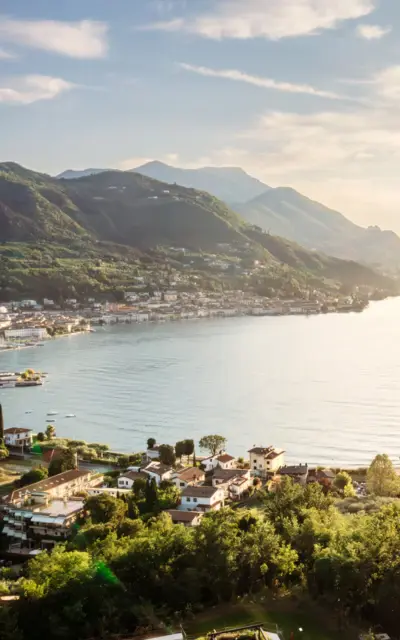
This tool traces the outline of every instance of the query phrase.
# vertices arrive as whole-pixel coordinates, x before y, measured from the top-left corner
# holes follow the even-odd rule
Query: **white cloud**
[[[12,43],[18,45],[47,51],[75,58],[89,59],[105,57],[108,49],[107,38],[108,27],[105,23],[88,20],[77,22],[65,22],[49,20],[35,21],[12,20],[5,17],[0,17],[0,41]]]
[[[42,100],[50,100],[72,89],[75,85],[60,78],[38,75],[30,75],[15,79],[11,82],[9,86],[5,87],[0,86],[0,103],[27,105]]]
[[[395,102],[400,100],[400,66],[393,66],[385,69],[376,75],[373,81],[377,97],[385,99],[386,101]]]
[[[276,40],[287,37],[294,37],[317,33],[321,30],[335,28],[339,26],[341,22],[362,17],[372,13],[376,5],[376,0],[217,0],[213,9],[193,17],[183,18],[178,18],[168,21],[155,23],[144,28],[169,31],[177,31],[181,30],[212,39],[234,38],[243,39],[261,37]]]
[[[357,35],[367,40],[373,40],[380,39],[391,32],[391,27],[386,27],[386,28],[376,25],[361,24],[357,26],[356,31]]]
[[[16,56],[12,53],[0,47],[0,60],[7,60],[14,59]]]
[[[279,81],[269,78],[257,76],[245,73],[238,70],[217,70],[201,66],[196,66],[184,63],[180,63],[180,67],[185,70],[191,72],[204,76],[217,78],[228,79],[233,81],[242,82],[262,88],[297,94],[307,94],[320,97],[337,100],[347,100],[348,98],[333,92],[321,90],[307,84],[298,84]]]

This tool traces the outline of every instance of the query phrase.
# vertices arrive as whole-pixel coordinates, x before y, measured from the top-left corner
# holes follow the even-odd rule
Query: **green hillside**
[[[319,287],[332,286],[332,281],[395,290],[393,281],[357,263],[335,259],[303,248],[293,243],[270,235],[248,224],[222,202],[207,193],[175,185],[168,185],[136,173],[110,171],[73,180],[60,180],[28,170],[13,163],[0,164],[0,275],[3,288],[23,292],[36,291],[42,295],[49,291],[52,296],[69,294],[74,288],[81,296],[96,291],[115,291],[131,285],[138,270],[155,264],[155,270],[183,268],[166,256],[165,249],[181,247],[194,254],[224,255],[227,247],[237,266],[259,260],[264,264],[264,279],[273,272],[274,286],[279,292],[280,282],[290,277],[298,282],[299,289],[311,274]],[[232,277],[200,271],[196,278],[205,279],[205,286],[241,287],[246,284],[240,269],[233,268]]]

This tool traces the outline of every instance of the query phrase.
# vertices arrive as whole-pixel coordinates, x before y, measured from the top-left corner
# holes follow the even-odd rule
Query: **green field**
[[[293,631],[295,640],[335,640],[356,638],[356,631],[339,631],[336,621],[325,611],[311,607],[309,603],[302,605],[295,603],[288,599],[284,601],[263,601],[259,598],[258,602],[249,601],[234,605],[223,605],[214,607],[198,615],[191,621],[183,624],[184,630],[191,637],[200,638],[205,636],[209,631],[260,623],[265,624],[265,630],[273,632],[278,628],[282,633],[284,640],[289,640]]]

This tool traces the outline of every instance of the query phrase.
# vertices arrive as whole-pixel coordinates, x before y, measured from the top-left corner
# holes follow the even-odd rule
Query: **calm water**
[[[102,329],[93,334],[58,339],[38,348],[0,354],[0,370],[20,370],[30,367],[51,373],[42,388],[0,390],[6,426],[23,426],[44,431],[47,411],[60,411],[55,420],[57,435],[107,443],[118,451],[142,450],[148,437],[153,436],[162,443],[190,437],[196,439],[207,433],[222,433],[228,438],[230,452],[241,455],[254,443],[285,447],[289,461],[355,465],[368,463],[377,452],[387,452],[397,462],[400,455],[400,298],[373,304],[365,313],[313,317],[245,318],[195,321],[147,326],[133,325]],[[67,413],[77,414],[75,419],[64,418]]]

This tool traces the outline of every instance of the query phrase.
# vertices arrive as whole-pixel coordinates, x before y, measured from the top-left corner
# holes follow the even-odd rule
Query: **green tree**
[[[22,475],[18,483],[18,487],[23,487],[40,481],[48,477],[48,470],[41,466],[40,466],[33,469]]]
[[[159,446],[159,458],[162,463],[169,466],[173,466],[175,464],[176,460],[174,449],[171,445],[163,444]]]
[[[47,440],[50,440],[54,438],[56,434],[56,430],[54,426],[50,424],[46,426],[46,436]]]
[[[353,482],[351,476],[345,471],[340,471],[336,476],[333,483],[333,486],[346,497],[351,497],[355,495],[355,491],[353,486]]]
[[[76,456],[73,450],[68,449],[64,449],[56,453],[49,465],[48,469],[49,477],[53,476],[71,469],[74,469],[76,466]]]
[[[156,512],[158,509],[158,491],[156,482],[154,478],[149,477],[146,483],[145,496],[145,507],[147,512]]]
[[[128,510],[127,504],[122,500],[114,497],[108,494],[99,494],[101,495],[89,497],[85,502],[85,509],[89,514],[93,524],[117,523],[123,520]]]
[[[199,445],[202,450],[207,450],[211,455],[215,455],[217,452],[225,449],[227,441],[226,438],[220,435],[208,435],[210,436],[205,436],[200,439]]]
[[[177,458],[181,459],[185,452],[185,446],[184,441],[178,441],[175,445],[175,454]]]
[[[371,463],[367,473],[367,487],[369,492],[379,496],[393,496],[398,494],[400,490],[400,483],[392,463],[387,454],[378,454]]]
[[[38,432],[37,436],[37,440],[38,442],[42,442],[45,441],[46,437],[44,433],[42,432]]]
[[[147,448],[149,449],[153,449],[156,443],[156,440],[153,438],[148,438],[147,443]]]
[[[144,499],[145,498],[147,482],[145,478],[139,478],[141,477],[134,479],[132,490],[136,500]]]
[[[0,447],[0,460],[2,460],[6,459],[9,455],[9,451],[3,443]]]
[[[184,447],[183,454],[187,456],[191,456],[193,453],[194,455],[194,441],[191,439],[185,439],[183,442]]]

